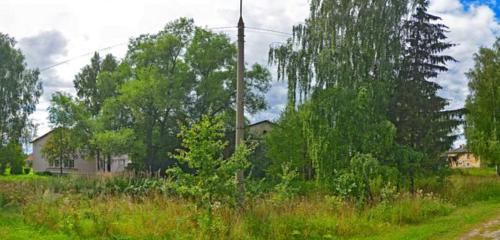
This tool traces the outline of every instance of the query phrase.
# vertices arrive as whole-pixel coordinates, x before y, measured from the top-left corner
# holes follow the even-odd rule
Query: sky
[[[51,94],[57,91],[64,91],[74,94],[73,79],[80,69],[89,62],[91,55],[80,56],[109,46],[122,45],[99,52],[103,55],[111,53],[120,58],[126,54],[126,41],[141,34],[158,32],[165,24],[180,17],[193,18],[198,26],[210,28],[236,26],[239,13],[239,0],[233,0],[133,0],[0,0],[0,31],[14,37],[18,42],[17,46],[24,52],[29,67],[42,69],[69,59],[73,60],[44,72],[40,75],[45,89],[32,119],[38,126],[37,136],[43,134],[50,129],[47,118],[47,110]],[[494,0],[431,0],[430,12],[443,18],[442,22],[449,27],[449,40],[457,45],[445,53],[457,58],[458,62],[449,64],[449,71],[439,75],[436,81],[442,85],[444,89],[439,93],[450,101],[450,109],[462,107],[468,93],[466,73],[473,64],[473,54],[481,47],[490,47],[500,33],[500,5]],[[247,27],[265,28],[283,32],[291,32],[292,26],[302,22],[308,15],[309,6],[307,0],[283,0],[279,1],[259,0],[245,0],[244,16]],[[256,62],[267,65],[267,55],[270,45],[286,41],[287,35],[251,30],[246,31],[246,63],[251,64]],[[266,119],[276,120],[285,105],[287,93],[286,82],[278,82],[274,77],[271,90],[267,94],[269,109],[254,116],[246,116],[253,122]],[[236,30],[222,30],[235,40]]]

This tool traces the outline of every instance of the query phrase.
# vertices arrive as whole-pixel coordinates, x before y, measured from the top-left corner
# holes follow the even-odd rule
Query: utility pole
[[[242,0],[240,0],[240,16],[238,24],[238,54],[237,73],[237,77],[236,108],[236,122],[235,145],[235,150],[239,145],[243,143],[244,137],[244,36],[245,38],[244,31],[245,27],[242,15]],[[245,191],[244,180],[244,171],[240,170],[236,173],[237,201],[237,205],[241,208],[244,204]]]

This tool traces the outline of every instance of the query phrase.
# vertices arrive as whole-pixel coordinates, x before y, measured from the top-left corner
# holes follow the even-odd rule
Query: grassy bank
[[[454,239],[478,224],[500,214],[500,179],[492,175],[462,174],[455,173],[444,186],[438,189],[432,179],[419,181],[420,192],[414,196],[404,193],[393,193],[370,204],[364,205],[340,198],[323,191],[311,191],[287,200],[276,200],[272,193],[249,199],[247,209],[239,212],[224,206],[214,206],[214,218],[210,225],[205,212],[190,200],[176,196],[169,192],[163,180],[145,179],[141,180],[123,179],[90,179],[28,176],[18,177],[0,177],[0,239],[178,239],[390,239]]]

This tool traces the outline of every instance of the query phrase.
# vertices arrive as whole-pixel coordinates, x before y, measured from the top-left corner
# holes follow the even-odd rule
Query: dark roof
[[[249,125],[247,126],[250,127],[258,125],[265,123],[268,123],[274,125],[276,124],[274,123],[269,120],[262,120],[264,121],[260,121]]]
[[[31,141],[31,143],[37,142],[38,141],[45,137],[54,131],[54,129],[51,130],[44,134],[39,137],[38,137]]]

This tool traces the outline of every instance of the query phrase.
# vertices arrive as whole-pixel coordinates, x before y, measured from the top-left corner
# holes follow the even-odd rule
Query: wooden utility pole
[[[235,150],[239,145],[243,143],[244,137],[244,36],[244,23],[242,15],[242,0],[240,0],[240,16],[238,24],[238,56],[237,73],[237,77],[236,108],[236,122],[235,145]],[[244,172],[241,170],[236,173],[237,198],[237,203],[240,208],[244,205],[245,190],[244,181]]]

